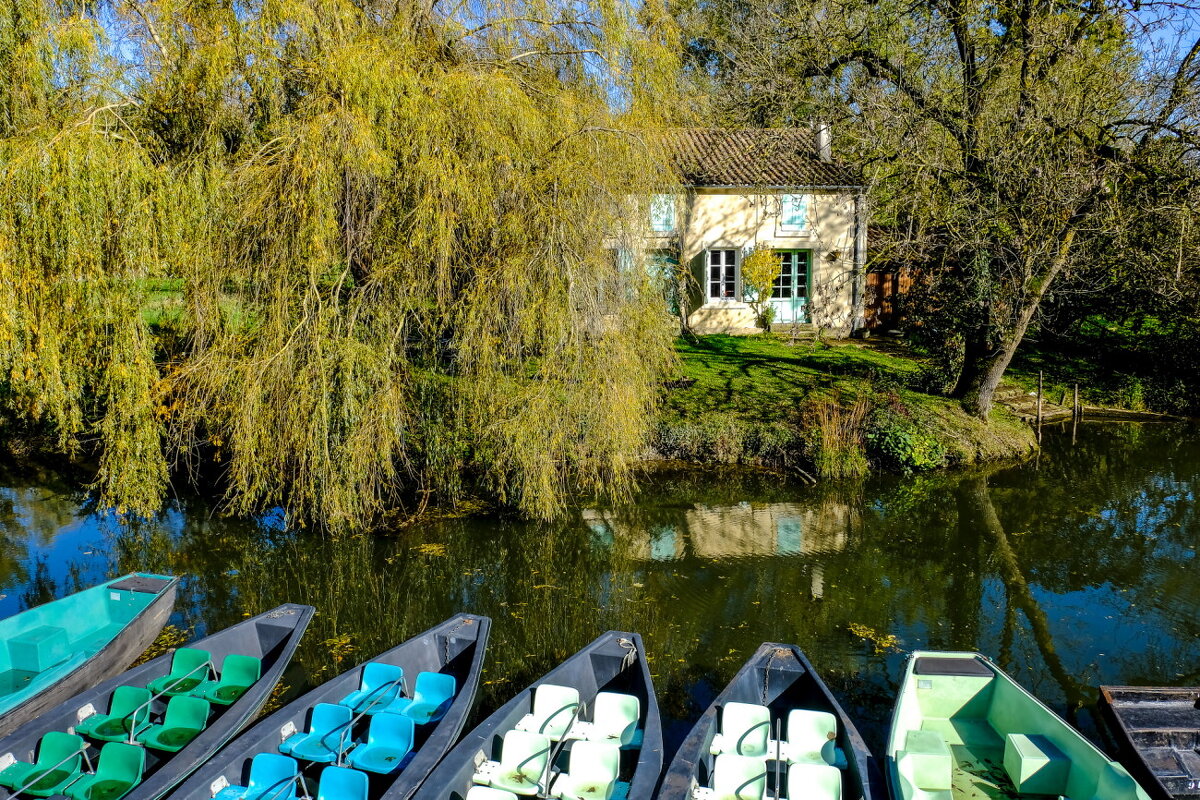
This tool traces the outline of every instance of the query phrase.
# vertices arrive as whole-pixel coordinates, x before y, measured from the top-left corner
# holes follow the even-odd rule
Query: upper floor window
[[[670,232],[676,229],[676,218],[674,196],[666,194],[659,194],[652,197],[650,209],[651,230],[657,232]]]
[[[780,221],[780,229],[784,231],[805,231],[808,227],[808,196],[800,194],[785,194],[781,196]]]

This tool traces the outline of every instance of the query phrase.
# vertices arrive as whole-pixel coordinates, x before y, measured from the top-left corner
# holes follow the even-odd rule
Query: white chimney
[[[815,127],[816,151],[817,157],[822,161],[827,163],[832,161],[831,137],[829,122],[817,122]]]

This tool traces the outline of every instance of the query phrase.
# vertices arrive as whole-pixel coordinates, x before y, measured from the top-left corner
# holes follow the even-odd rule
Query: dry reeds
[[[848,405],[835,399],[824,399],[813,402],[807,409],[806,422],[811,431],[810,454],[818,476],[828,478],[860,477],[868,472],[869,464],[864,447],[865,421],[871,409],[871,403],[866,398],[860,397]]]

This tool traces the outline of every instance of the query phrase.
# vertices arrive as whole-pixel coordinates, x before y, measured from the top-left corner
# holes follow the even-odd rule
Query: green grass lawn
[[[997,408],[987,424],[966,414],[955,400],[914,390],[921,383],[922,362],[898,344],[840,341],[822,344],[805,339],[792,345],[786,337],[712,335],[677,341],[681,377],[666,393],[655,447],[663,455],[688,461],[785,465],[810,459],[814,432],[810,409],[827,400],[848,408],[861,400],[872,408],[863,436],[870,433],[872,425],[888,424],[933,437],[945,454],[944,464],[960,464],[1016,456],[1029,452],[1034,439],[1029,429],[1004,408]]]
[[[850,342],[821,345],[803,341],[794,346],[777,337],[712,335],[677,342],[683,377],[696,381],[691,387],[672,390],[666,400],[666,411],[684,416],[694,416],[714,411],[737,414],[763,421],[772,421],[792,418],[799,404],[817,398],[833,399],[869,390],[875,383],[890,388],[900,388],[918,376],[921,367],[917,361],[891,355]]]

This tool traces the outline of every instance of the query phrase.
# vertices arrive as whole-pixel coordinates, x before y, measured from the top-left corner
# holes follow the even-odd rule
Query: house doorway
[[[811,250],[778,250],[777,254],[780,262],[780,271],[773,284],[770,302],[775,311],[774,318],[775,323],[807,323],[809,319],[808,308],[809,286],[811,270]]]

